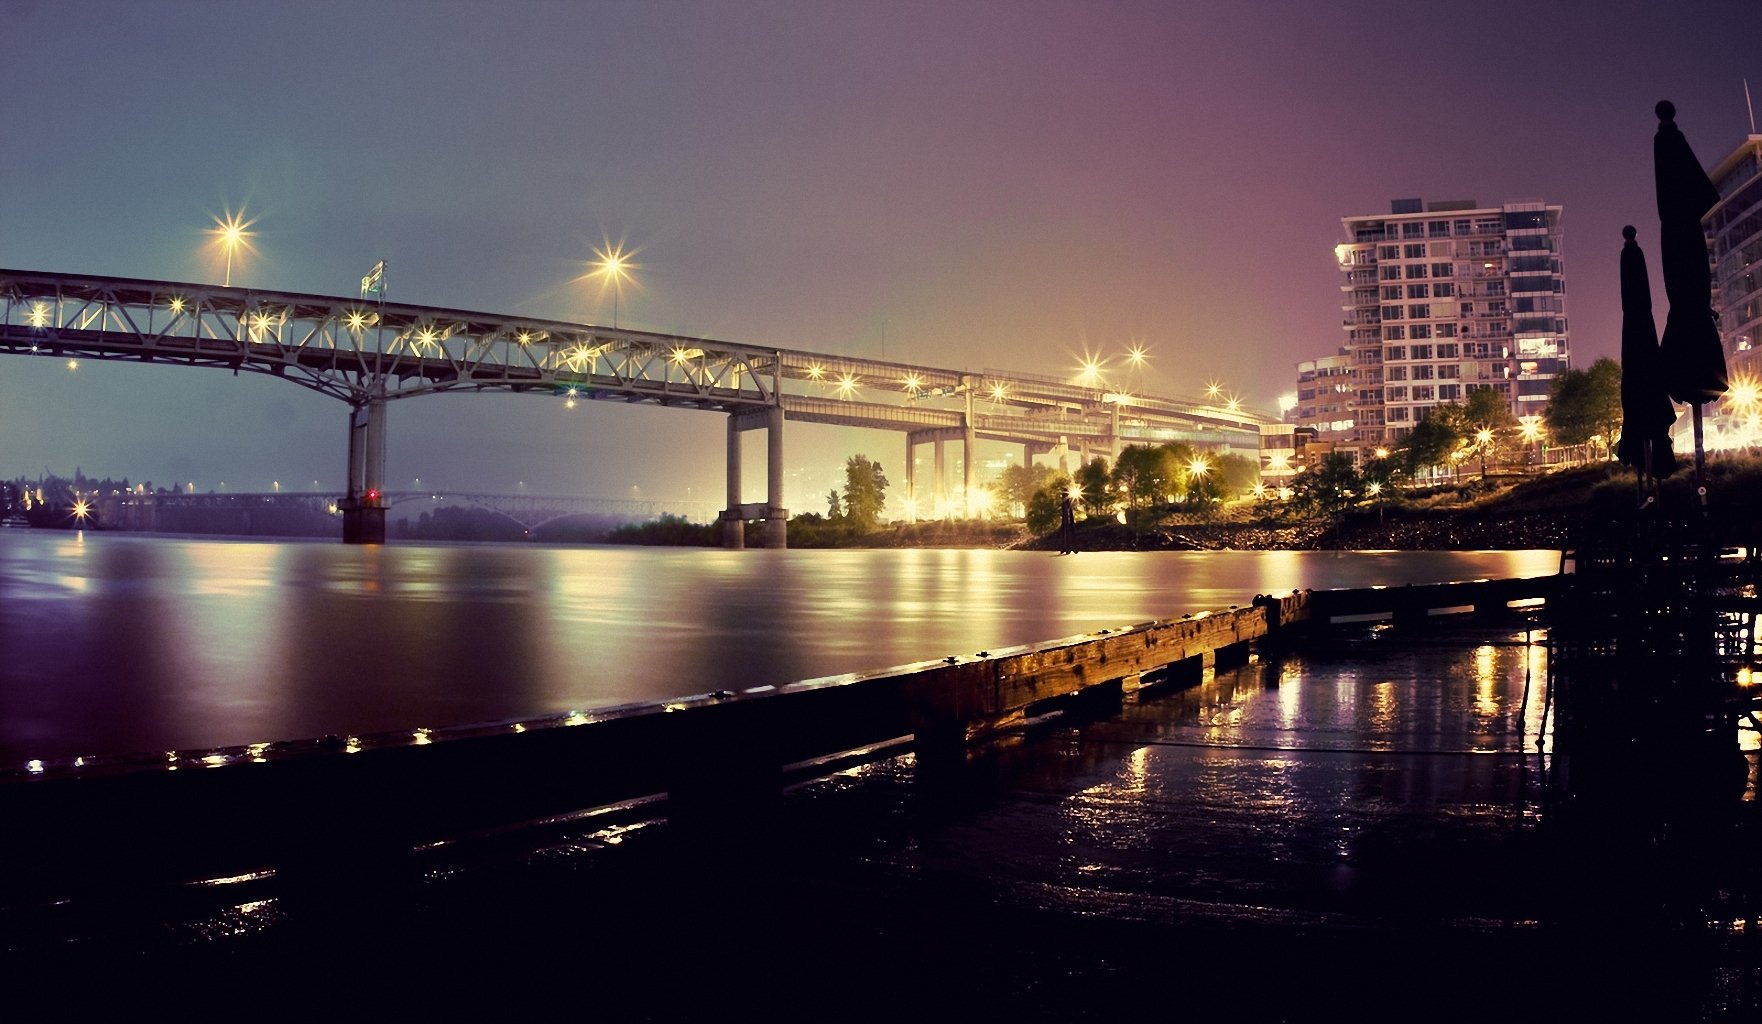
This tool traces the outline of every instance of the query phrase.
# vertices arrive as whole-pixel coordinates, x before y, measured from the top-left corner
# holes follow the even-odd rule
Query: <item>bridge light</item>
[[[824,375],[824,370],[817,364],[811,364],[808,368],[807,373],[809,378],[813,380],[818,381],[822,379]]]
[[[27,323],[34,328],[43,328],[47,326],[50,314],[50,310],[47,303],[39,301],[34,302],[26,315]]]
[[[1220,382],[1213,380],[1207,383],[1205,390],[1205,396],[1209,399],[1214,399],[1218,398],[1222,390],[1222,386]]]
[[[1135,368],[1140,367],[1145,363],[1147,356],[1147,349],[1141,345],[1134,345],[1129,349],[1127,358],[1130,364]]]
[[[172,313],[180,313],[184,311],[185,307],[185,299],[180,296],[174,296],[169,300],[168,307]]]
[[[66,368],[70,373],[75,372],[79,369],[79,361],[74,359],[69,359],[66,364]]]
[[[910,373],[901,381],[904,387],[909,393],[917,394],[923,390],[922,379],[917,373]]]
[[[836,389],[839,397],[849,399],[857,389],[857,379],[854,375],[847,373],[840,376]]]
[[[1006,386],[1001,382],[993,382],[990,387],[990,397],[995,402],[1001,402],[1006,398],[1007,392]]]

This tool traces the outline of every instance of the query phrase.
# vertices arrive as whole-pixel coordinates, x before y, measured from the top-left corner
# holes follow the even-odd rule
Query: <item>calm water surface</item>
[[[38,758],[189,748],[490,721],[727,689],[734,690],[999,648],[1247,602],[1257,593],[1550,574],[1558,567],[1555,552],[1092,552],[1063,557],[1041,552],[950,550],[733,551],[604,547],[442,546],[349,547],[332,543],[213,541],[36,531],[0,531],[0,767]]]

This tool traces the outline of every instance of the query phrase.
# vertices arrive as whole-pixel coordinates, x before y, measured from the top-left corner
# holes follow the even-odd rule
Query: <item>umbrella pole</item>
[[[1656,484],[1653,469],[1653,442],[1648,440],[1642,443],[1643,458],[1641,466],[1636,469],[1637,507],[1642,510],[1651,505]]]
[[[1692,405],[1693,417],[1693,426],[1696,492],[1702,509],[1707,508],[1708,494],[1704,474],[1703,408],[1699,402]]]

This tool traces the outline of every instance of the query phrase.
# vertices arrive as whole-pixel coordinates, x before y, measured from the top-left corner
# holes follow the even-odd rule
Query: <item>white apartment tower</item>
[[[1334,250],[1343,275],[1344,352],[1351,374],[1351,430],[1339,446],[1361,461],[1378,446],[1397,444],[1429,408],[1461,400],[1480,387],[1496,389],[1519,419],[1543,412],[1551,380],[1568,366],[1569,350],[1561,258],[1561,207],[1540,202],[1514,202],[1487,208],[1470,201],[1424,203],[1418,199],[1397,199],[1388,214],[1347,217],[1342,220],[1347,240]]]
[[[1712,245],[1714,300],[1731,380],[1754,385],[1762,376],[1762,135],[1752,134],[1708,174],[1721,199],[1703,220]]]

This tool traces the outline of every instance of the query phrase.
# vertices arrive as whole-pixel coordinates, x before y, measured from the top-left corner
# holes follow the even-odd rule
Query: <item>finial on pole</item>
[[[1637,235],[1636,228],[1632,225],[1625,225],[1621,232],[1624,239],[1627,243],[1634,243]]]
[[[1660,122],[1673,122],[1674,118],[1675,110],[1674,104],[1668,100],[1660,100],[1655,107],[1655,112]]]

